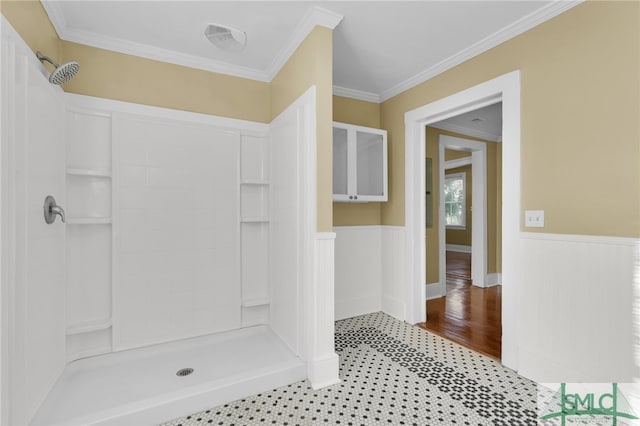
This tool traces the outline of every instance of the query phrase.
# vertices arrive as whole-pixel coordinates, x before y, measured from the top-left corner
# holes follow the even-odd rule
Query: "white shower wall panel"
[[[239,212],[239,133],[222,130],[213,126],[170,120],[161,120],[129,114],[114,114],[114,207],[115,263],[113,336],[115,351],[236,328],[241,323],[241,300],[239,262],[240,237],[238,220]]]

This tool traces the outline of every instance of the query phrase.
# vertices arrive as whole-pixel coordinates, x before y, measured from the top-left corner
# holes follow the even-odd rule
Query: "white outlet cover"
[[[544,227],[544,210],[525,210],[525,227],[537,227],[541,228]]]

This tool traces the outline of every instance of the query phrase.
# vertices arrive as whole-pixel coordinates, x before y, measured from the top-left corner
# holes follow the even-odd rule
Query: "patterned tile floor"
[[[164,426],[239,425],[322,425],[372,425],[376,424],[403,425],[536,425],[538,390],[536,384],[503,367],[496,361],[434,335],[424,330],[399,321],[381,312],[336,322],[336,352],[340,355],[340,375],[342,383],[315,392],[306,381],[299,382],[169,422]]]

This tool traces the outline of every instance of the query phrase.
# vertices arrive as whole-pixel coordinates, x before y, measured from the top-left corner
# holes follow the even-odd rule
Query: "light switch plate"
[[[541,228],[544,227],[544,210],[525,210],[525,227],[537,227]]]

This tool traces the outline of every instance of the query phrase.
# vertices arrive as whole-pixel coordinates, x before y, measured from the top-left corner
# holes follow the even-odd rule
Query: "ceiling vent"
[[[204,32],[205,35],[210,42],[217,47],[223,50],[228,51],[238,52],[243,50],[246,44],[246,33],[237,29],[231,27],[215,24],[209,24],[206,28]]]

